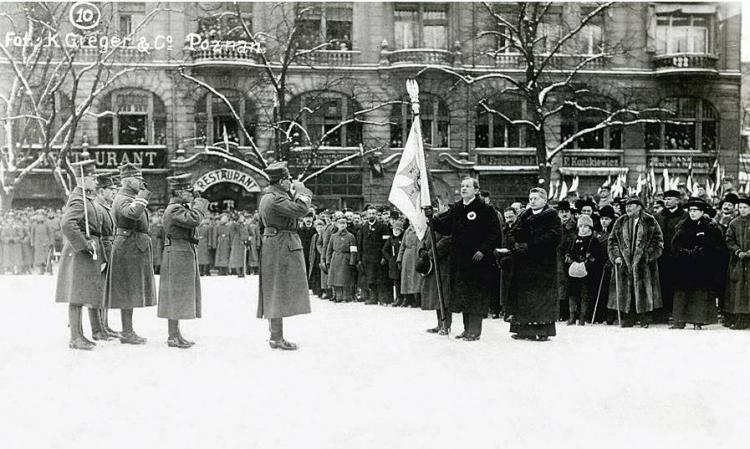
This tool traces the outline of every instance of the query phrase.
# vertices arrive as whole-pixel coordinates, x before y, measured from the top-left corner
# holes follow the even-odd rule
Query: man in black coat
[[[679,224],[687,217],[687,213],[683,210],[680,204],[682,193],[676,190],[669,190],[664,193],[665,208],[655,217],[661,229],[664,240],[664,249],[661,257],[659,260],[659,269],[661,293],[663,303],[663,307],[660,313],[658,311],[655,320],[656,322],[667,323],[671,315],[672,311],[675,284],[679,275],[677,268],[675,255],[672,253],[671,246],[672,239]]]
[[[314,234],[316,234],[316,230],[313,224],[313,212],[309,212],[302,220],[302,222],[297,231],[301,239],[307,272],[310,272],[310,261],[309,257],[310,253],[310,245]]]
[[[389,238],[391,233],[388,225],[377,219],[377,209],[373,206],[369,206],[366,211],[365,220],[356,235],[359,254],[358,268],[363,279],[363,287],[362,291],[365,304],[385,304],[390,302],[389,297],[392,296],[386,262],[382,255],[383,242]]]
[[[496,211],[478,197],[479,189],[478,179],[464,178],[461,183],[460,191],[462,199],[454,204],[449,210],[432,219],[434,230],[440,234],[452,236],[451,247],[451,308],[453,312],[463,313],[464,332],[456,337],[468,341],[474,341],[480,338],[482,327],[482,320],[487,314],[491,300],[499,294],[498,273],[494,262],[493,251],[501,242],[501,230]]]

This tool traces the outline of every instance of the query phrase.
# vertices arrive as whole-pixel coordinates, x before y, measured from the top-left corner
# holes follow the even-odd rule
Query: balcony
[[[712,54],[698,53],[678,53],[674,54],[656,55],[652,59],[656,73],[669,75],[682,74],[692,75],[697,74],[714,75],[718,74],[717,65],[718,57]]]
[[[357,63],[360,52],[351,50],[318,50],[313,52],[300,55],[297,57],[296,62],[301,65],[318,66],[347,67]]]
[[[548,63],[548,68],[554,69],[559,68],[569,69],[574,68],[588,59],[595,57],[597,55],[575,54],[555,54]],[[494,64],[496,68],[513,69],[525,68],[527,64],[526,60],[521,54],[515,53],[499,53],[494,56]],[[600,70],[605,68],[607,64],[607,57],[603,56],[586,62],[580,70]],[[536,55],[534,63],[538,66],[543,62],[547,55]]]
[[[460,58],[455,57],[461,53],[438,49],[409,49],[389,51],[384,48],[381,52],[381,64],[394,66],[403,65],[434,65],[453,66],[455,62],[460,62]]]
[[[139,50],[137,47],[127,46],[123,46],[114,52],[113,56],[108,59],[108,61],[130,62],[135,61],[143,61],[151,58],[151,53]],[[82,47],[77,50],[77,56],[79,60],[90,62],[96,61],[100,57],[104,57],[113,49],[107,49],[103,53],[99,48],[93,47]]]
[[[212,62],[221,64],[222,63],[240,62],[261,63],[261,59],[256,51],[248,45],[243,44],[244,41],[211,41],[211,45],[205,46],[191,46],[186,49],[189,53],[191,59],[195,62],[208,63]]]

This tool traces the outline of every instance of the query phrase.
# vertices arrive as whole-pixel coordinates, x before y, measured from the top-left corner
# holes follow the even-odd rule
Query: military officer
[[[115,196],[112,208],[115,217],[116,229],[109,269],[107,273],[105,289],[105,300],[109,308],[120,309],[122,323],[121,344],[145,344],[146,339],[137,335],[133,328],[133,308],[156,306],[156,296],[151,243],[149,233],[149,222],[147,208],[150,193],[143,178],[140,165],[129,163],[121,166],[120,171],[122,187]]]
[[[189,173],[166,178],[172,198],[163,215],[164,237],[164,245],[159,290],[158,317],[168,319],[168,347],[188,348],[195,344],[182,336],[179,327],[179,320],[201,318],[201,296],[200,275],[196,250],[199,242],[196,237],[196,229],[207,214],[209,201],[198,196],[194,198]]]
[[[258,318],[268,318],[271,336],[269,343],[272,349],[296,350],[298,345],[284,340],[282,318],[310,312],[309,292],[305,272],[305,265],[302,242],[297,232],[297,220],[306,215],[312,199],[312,192],[299,181],[292,181],[285,162],[277,162],[266,167],[265,172],[269,178],[270,184],[260,201],[259,208],[262,232],[260,283],[258,306]]]
[[[111,206],[117,189],[109,172],[105,172],[97,175],[97,195],[94,201],[101,223],[101,240],[102,246],[101,251],[102,263],[105,263],[105,272],[102,273],[102,286],[106,278],[106,271],[109,267],[111,257],[112,245],[114,240],[115,226],[114,218],[111,212]],[[109,328],[106,303],[101,309],[89,308],[89,317],[92,327],[92,335],[94,340],[109,340],[115,338],[119,338],[120,334]]]
[[[82,321],[82,306],[99,309],[103,305],[101,268],[101,249],[100,238],[101,226],[100,217],[94,204],[94,197],[96,189],[95,160],[86,160],[71,165],[76,175],[77,186],[69,195],[61,223],[62,231],[65,242],[63,248],[56,289],[56,302],[69,304],[70,349],[91,350],[96,344],[83,336]]]

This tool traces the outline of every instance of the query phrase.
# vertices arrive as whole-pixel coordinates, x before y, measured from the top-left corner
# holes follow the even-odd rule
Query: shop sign
[[[196,180],[194,184],[195,191],[204,191],[216,184],[227,182],[233,183],[241,186],[248,192],[260,192],[261,190],[257,183],[249,174],[233,169],[218,169],[206,173]]]

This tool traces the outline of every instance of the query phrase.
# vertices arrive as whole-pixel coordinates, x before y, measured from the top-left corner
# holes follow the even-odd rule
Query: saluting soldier
[[[113,181],[110,173],[104,173],[97,176],[97,182],[98,186],[97,193],[94,203],[100,216],[101,226],[101,253],[102,263],[105,263],[105,272],[102,273],[103,281],[103,286],[106,279],[106,272],[109,268],[115,232],[115,221],[111,211],[111,207],[117,188]],[[101,309],[89,308],[89,316],[92,327],[93,340],[107,340],[120,337],[120,333],[116,332],[109,328],[108,321],[108,309],[105,303]]]
[[[179,320],[201,318],[201,296],[200,275],[196,250],[199,242],[196,238],[196,230],[208,212],[208,200],[198,196],[194,198],[192,185],[190,181],[190,174],[183,174],[167,178],[172,197],[164,213],[163,221],[165,237],[159,289],[158,317],[168,319],[168,347],[189,348],[195,343],[184,338],[179,330]]]
[[[151,193],[146,187],[142,174],[140,165],[129,163],[121,166],[120,171],[122,187],[115,196],[112,207],[117,225],[110,264],[106,279],[105,298],[108,307],[121,310],[122,330],[120,341],[124,344],[146,344],[146,339],[137,335],[133,328],[133,308],[151,307],[156,305],[156,292],[153,268],[153,261],[147,207]]]
[[[91,350],[96,344],[84,337],[82,325],[82,307],[98,308],[103,306],[101,267],[101,251],[100,236],[101,226],[100,217],[94,204],[94,196],[96,188],[95,161],[87,160],[71,165],[76,175],[77,186],[69,195],[62,220],[62,231],[65,241],[62,251],[62,258],[58,274],[56,290],[56,302],[69,304],[70,349]]]
[[[295,350],[299,347],[283,338],[283,318],[296,315],[310,313],[309,291],[305,274],[305,266],[302,243],[297,232],[297,220],[307,214],[312,198],[312,192],[299,181],[292,181],[285,162],[270,164],[265,170],[271,184],[260,201],[259,208],[262,232],[260,283],[258,306],[258,318],[268,318],[271,336],[269,343],[272,349]]]

